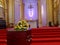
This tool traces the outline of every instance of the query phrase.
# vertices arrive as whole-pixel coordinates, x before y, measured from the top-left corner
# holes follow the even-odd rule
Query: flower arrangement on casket
[[[22,20],[21,21],[20,20],[16,26],[15,25],[15,30],[20,30],[21,31],[28,30],[29,26],[30,25],[26,22],[28,21]]]

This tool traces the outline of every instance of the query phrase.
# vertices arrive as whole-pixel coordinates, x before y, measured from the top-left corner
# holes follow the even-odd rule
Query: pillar
[[[52,4],[52,0],[46,0],[47,8],[47,25],[49,25],[49,21],[50,23],[51,21],[53,26],[53,11]]]
[[[38,0],[38,6],[37,4],[38,8],[38,22],[40,28],[42,25],[42,20],[41,11],[41,7],[40,0]]]
[[[58,24],[58,14],[59,10],[58,12],[59,8],[59,0],[53,0],[54,5],[53,3],[54,7],[53,6],[54,14],[54,23],[55,25]]]
[[[24,19],[24,5],[22,0],[20,0],[20,20]]]
[[[14,24],[14,0],[9,0],[8,3],[9,1],[8,6],[8,13],[9,17],[8,15],[9,19],[9,25]]]
[[[58,22],[60,26],[60,0],[59,1],[59,9],[58,18]]]

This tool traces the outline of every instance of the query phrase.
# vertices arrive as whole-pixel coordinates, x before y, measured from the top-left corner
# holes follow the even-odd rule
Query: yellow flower
[[[13,27],[16,28],[17,28],[17,26]]]
[[[22,20],[20,21],[19,21],[17,25],[16,24],[15,29],[19,30],[17,29],[22,30],[24,30],[22,29],[27,30],[29,28],[29,24],[26,22],[28,21]]]
[[[16,26],[19,28],[20,30],[20,26]]]

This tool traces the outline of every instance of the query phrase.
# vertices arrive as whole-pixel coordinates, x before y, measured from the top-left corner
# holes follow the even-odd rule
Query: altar
[[[10,45],[30,45],[31,40],[30,42],[29,39],[31,38],[30,35],[31,34],[29,29],[28,31],[27,31],[8,31],[7,34],[7,41],[8,39],[7,44]]]

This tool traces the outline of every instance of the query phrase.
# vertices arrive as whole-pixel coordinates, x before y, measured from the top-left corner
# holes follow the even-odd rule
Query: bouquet
[[[21,21],[20,20],[16,26],[15,25],[15,30],[20,30],[21,31],[28,30],[29,26],[30,25],[26,22],[28,21],[22,20]]]

